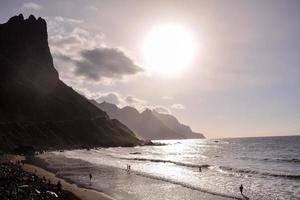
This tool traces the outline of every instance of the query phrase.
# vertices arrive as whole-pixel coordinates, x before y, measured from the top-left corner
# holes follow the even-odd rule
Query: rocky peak
[[[139,113],[137,109],[133,107],[127,106],[126,106],[121,109],[121,110],[134,114],[138,115]]]
[[[26,20],[21,13],[20,15],[9,18],[8,23],[0,24],[0,78],[8,82],[17,81],[23,84],[30,85],[38,87],[43,86],[43,92],[56,86],[59,80],[57,72],[53,65],[52,57],[48,46],[47,25],[45,20],[41,18],[36,19],[32,14]]]
[[[26,33],[27,31],[27,36],[31,36],[29,35],[35,36],[39,35],[44,37],[44,39],[47,39],[47,25],[45,20],[40,17],[37,20],[36,17],[34,15],[30,15],[26,20],[22,14],[19,14],[21,15],[11,17],[6,24],[1,24],[2,27],[6,26],[6,28],[8,28],[12,29],[13,27],[22,32],[18,34],[21,35],[21,33]]]
[[[109,103],[109,102],[104,101],[100,103],[98,103],[98,102],[94,100],[94,102],[95,102],[101,106],[104,106],[108,108],[114,109],[118,109],[117,105]]]
[[[14,16],[9,19],[8,22],[9,23],[16,23],[24,20],[24,18],[23,14],[19,14],[18,16]]]
[[[147,108],[141,113],[148,114],[152,114],[152,111],[148,108]]]

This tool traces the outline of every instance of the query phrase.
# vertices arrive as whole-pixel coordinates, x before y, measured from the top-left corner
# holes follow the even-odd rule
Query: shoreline
[[[42,178],[43,176],[47,179],[50,179],[52,183],[56,183],[60,181],[64,190],[66,190],[70,192],[82,200],[114,200],[114,199],[103,193],[101,193],[95,190],[89,189],[82,187],[80,187],[75,184],[67,182],[67,180],[58,177],[53,173],[42,168],[38,166],[30,164],[25,164],[22,167],[23,170],[31,173],[35,173],[38,177]]]
[[[51,183],[56,183],[60,181],[62,185],[62,189],[72,193],[75,196],[81,200],[116,200],[111,197],[101,192],[81,186],[78,185],[60,177],[58,177],[54,171],[50,171],[42,162],[39,162],[39,158],[33,157],[33,159],[28,159],[23,156],[13,155],[12,155],[10,160],[11,160],[15,163],[18,161],[22,161],[24,164],[20,167],[26,172],[32,173],[34,174],[40,178],[41,178],[45,177],[46,179],[51,181]],[[29,162],[27,161],[30,160]]]
[[[72,168],[72,164],[78,165],[78,162],[85,165],[88,164],[88,167],[92,167],[89,162],[76,158],[65,158],[61,155],[56,155],[52,161],[53,156],[50,156],[50,161],[48,156],[46,156],[46,159],[42,157],[43,158],[37,157],[28,157],[26,162],[46,168],[48,171],[59,174],[56,176],[61,177],[65,180],[71,182],[75,182],[61,174],[59,168],[62,165],[68,165],[63,163],[65,162],[70,163],[67,169],[67,174],[73,170],[69,171],[69,167]],[[217,200],[234,199],[242,199],[241,197],[235,196],[228,196],[225,194],[218,194],[212,193],[208,191],[200,189],[196,187],[190,186],[177,182],[146,175],[142,173],[136,172],[131,173],[131,177],[132,176],[138,177],[133,185],[137,182],[142,181],[138,179],[144,179],[151,180],[148,182],[146,181],[147,185],[149,182],[157,184],[167,184],[172,187],[176,186],[184,190],[190,190],[198,192],[202,197],[202,199],[212,200],[219,199]],[[120,195],[124,200],[123,194],[109,190],[107,190],[108,194],[114,197],[116,194],[116,199]],[[76,180],[76,183],[79,187],[88,188],[90,187],[79,181],[79,184]],[[118,171],[121,168],[115,167],[107,167],[110,168],[116,168]],[[93,189],[101,193],[102,193],[102,190]],[[48,164],[50,163],[55,163],[54,166]],[[169,194],[172,195],[173,191],[169,191]],[[128,175],[126,175],[121,178],[127,178]],[[107,171],[104,173],[112,173]],[[129,181],[133,181],[132,177]],[[121,170],[125,172],[125,169]],[[140,192],[136,191],[138,195],[138,193]],[[138,197],[134,199],[139,199]],[[120,179],[120,176],[117,177]],[[125,196],[128,194],[124,194]],[[102,173],[103,175],[103,170]],[[122,179],[125,180],[127,179]]]

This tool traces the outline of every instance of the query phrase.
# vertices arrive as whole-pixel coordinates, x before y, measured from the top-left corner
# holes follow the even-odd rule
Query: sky
[[[203,133],[209,138],[232,137],[248,137],[282,135],[300,135],[300,127],[300,0],[221,0],[173,1],[103,0],[54,0],[48,1],[0,0],[0,23],[4,23],[11,17],[22,12],[26,18],[32,13],[37,17],[42,17],[47,21],[49,46],[53,56],[55,68],[59,71],[61,79],[76,90],[89,98],[114,103],[121,107],[128,105],[133,106],[141,111],[147,107],[172,114],[195,131]],[[155,69],[146,62],[143,49],[148,35],[156,28],[167,24],[183,27],[188,33],[194,46],[192,58],[183,70],[175,74],[160,73],[164,66]],[[188,52],[192,47],[186,46],[181,53]],[[175,48],[181,43],[176,41],[170,45]]]

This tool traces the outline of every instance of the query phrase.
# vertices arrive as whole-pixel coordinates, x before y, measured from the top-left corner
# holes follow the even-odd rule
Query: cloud
[[[54,65],[59,72],[61,79],[68,84],[76,87],[77,88],[82,88],[81,84],[86,86],[95,84],[110,85],[114,84],[117,81],[125,81],[129,80],[129,75],[134,75],[144,70],[140,66],[135,63],[134,60],[118,48],[108,48],[105,42],[105,34],[98,31],[87,29],[83,20],[63,17],[59,16],[53,17],[46,17],[48,25],[49,44],[53,57]]]
[[[86,6],[86,8],[87,10],[97,12],[99,9],[95,6]]]
[[[82,28],[70,28],[76,25],[68,25],[64,26],[63,24],[70,23],[66,22],[51,21],[51,25],[49,31],[51,34],[49,40],[51,51],[57,56],[62,55],[70,57],[70,60],[79,59],[81,56],[81,52],[84,48],[89,49],[93,49],[99,47],[105,46],[103,40],[105,34],[93,34]],[[64,28],[59,29],[60,26],[56,23],[62,24]],[[67,28],[72,30],[66,31]]]
[[[83,50],[81,53],[82,59],[75,62],[77,67],[75,73],[82,76],[95,81],[99,81],[103,77],[113,78],[120,79],[125,75],[132,75],[144,70],[141,67],[135,64],[133,60],[126,55],[120,50],[116,48],[96,48],[91,50]]]
[[[74,88],[75,91],[84,96],[88,99],[95,99],[99,97],[99,93],[93,92],[92,92],[86,88]]]
[[[53,55],[52,56],[56,58],[65,62],[71,62],[72,60],[70,57],[66,55],[53,53]]]
[[[168,96],[163,96],[162,99],[165,100],[174,100],[174,97]]]
[[[118,105],[120,104],[120,96],[116,93],[107,93],[109,94],[104,94],[96,99],[97,102],[102,102],[104,101]]]
[[[64,82],[77,88],[82,88],[84,84],[87,87],[87,83],[94,84],[94,82],[89,82],[85,78],[78,75],[74,73],[76,70],[76,66],[74,63],[76,60],[80,60],[81,56],[81,52],[83,48],[88,49],[92,49],[105,46],[104,40],[104,34],[100,32],[89,31],[89,30],[85,28],[86,23],[82,23],[85,21],[71,18],[67,18],[59,16],[51,17],[47,16],[49,17],[45,17],[48,25],[48,37],[49,45],[53,58],[55,68],[59,71],[60,77]],[[113,80],[101,80],[101,84],[111,84]]]
[[[68,18],[64,18],[60,16],[54,17],[46,17],[47,22],[48,26],[49,38],[49,44],[52,54],[54,54],[54,62],[56,62],[56,58],[60,56],[60,55],[67,56],[73,59],[77,56],[78,57],[79,53],[82,49],[82,47],[89,48],[93,48],[97,45],[99,45],[99,35],[90,33],[85,29],[78,27],[83,23],[79,20]]]
[[[170,111],[166,108],[161,106],[157,106],[153,108],[153,110],[159,113],[168,114],[170,114]]]
[[[143,100],[136,97],[132,95],[130,95],[126,96],[123,100],[123,105],[120,105],[120,107],[126,106],[130,106],[135,108],[141,112],[142,111],[149,107],[146,100]]]
[[[112,104],[120,105],[123,101],[122,96],[115,92],[102,93],[96,92],[92,92],[89,90],[85,88],[81,88],[79,89],[75,89],[78,93],[84,96],[88,99],[93,100],[95,100],[100,103],[105,101],[109,103],[114,103]]]
[[[69,18],[58,16],[54,17],[54,18],[57,22],[61,22],[74,24],[78,24],[83,23],[83,20],[73,19],[74,18]]]
[[[185,109],[185,106],[181,104],[173,104],[171,107],[172,109],[183,110]]]
[[[49,39],[49,43],[52,53],[59,54],[67,55],[71,57],[72,56],[78,55],[83,48],[90,49],[95,48],[98,46],[102,46],[104,42],[103,41],[104,33],[94,33],[85,29],[84,26],[86,23],[82,20],[57,16],[54,17],[45,17],[48,25]]]
[[[104,101],[114,104],[121,108],[126,106],[130,106],[135,108],[140,112],[144,111],[146,109],[154,110],[157,112],[167,114],[171,114],[170,110],[167,108],[161,105],[149,105],[146,100],[143,100],[132,95],[124,95],[120,94],[117,92],[110,92],[106,93],[92,92],[85,88],[81,88],[83,89],[76,89],[77,92],[84,96],[88,99],[95,100],[99,103],[101,103]]]
[[[43,7],[38,4],[33,2],[27,2],[25,3],[24,3],[22,7],[24,8],[22,9],[26,9],[39,10]]]
[[[81,88],[83,89],[76,89],[77,93],[78,92],[87,98],[95,100],[100,103],[104,101],[115,104],[119,107],[130,106],[135,108],[140,111],[142,111],[146,109],[147,108],[153,108],[153,106],[148,106],[146,101],[133,96],[134,95],[127,95],[127,96],[119,94],[120,93],[114,92],[102,93],[96,92],[92,92],[89,90],[85,88]]]
[[[125,102],[129,104],[145,104],[146,102],[146,101],[139,99],[133,96],[130,95],[125,98]]]

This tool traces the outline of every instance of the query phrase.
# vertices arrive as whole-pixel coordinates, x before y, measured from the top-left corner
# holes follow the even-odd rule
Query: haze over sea
[[[93,173],[92,187],[109,195],[116,199],[126,199],[139,200],[154,199],[158,200],[171,199],[177,200],[182,199],[227,199],[242,198],[239,192],[240,183],[244,185],[244,194],[251,199],[273,200],[278,199],[300,199],[300,136],[289,136],[287,137],[273,137],[222,139],[214,140],[210,139],[158,141],[167,144],[163,146],[141,146],[129,148],[105,148],[94,150],[78,150],[59,152],[51,152],[38,156],[51,164],[47,167],[57,170],[58,175],[78,184],[89,187],[88,173]],[[126,172],[126,164],[131,164],[131,173]],[[202,172],[198,172],[201,165]]]

